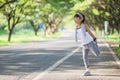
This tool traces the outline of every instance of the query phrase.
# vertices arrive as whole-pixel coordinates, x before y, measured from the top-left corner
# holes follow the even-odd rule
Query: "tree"
[[[24,1],[24,2],[21,0],[17,1],[13,2],[15,3],[10,3],[4,6],[1,10],[2,13],[6,16],[8,29],[8,35],[9,33],[8,37],[8,41],[11,41],[11,38],[13,30],[18,23],[21,22],[21,16],[23,12],[24,6],[27,2],[28,1]]]
[[[79,1],[85,1],[83,0],[59,0],[61,1],[57,0],[29,0],[30,1],[26,0],[2,0],[0,4],[0,12],[4,14],[6,17],[8,26],[6,27],[8,27],[8,31],[9,35],[8,36],[8,41],[11,41],[11,38],[13,30],[17,24],[23,21],[29,21],[32,26],[35,33],[35,35],[37,35],[38,29],[39,29],[37,25],[38,25],[40,21],[44,23],[45,27],[44,28],[44,35],[48,34],[47,33],[47,30],[50,30],[50,34],[51,32],[52,34],[58,31],[59,29],[60,24],[62,21],[64,16],[66,16],[66,15],[75,4],[76,3]],[[52,18],[51,16],[52,14]]]
[[[119,34],[120,30],[119,32],[120,28],[119,24],[120,26],[119,20],[120,22],[120,17],[116,17],[119,16],[120,12],[120,5],[119,7],[120,3],[117,1],[119,0],[100,0],[102,1],[97,1],[93,3],[90,7],[92,9],[87,8],[89,9],[84,10],[84,13],[87,13],[87,16],[92,17],[92,21],[94,21],[94,25],[95,24],[99,25],[99,28],[103,27],[101,26],[105,20],[109,21],[110,24],[109,29],[109,33],[114,33],[114,29],[116,29]]]
[[[8,4],[13,3],[18,0],[3,0],[1,1],[0,2],[0,9],[1,9],[7,5]]]
[[[60,24],[62,21],[64,17],[65,15],[66,17],[66,14],[70,11],[70,7],[71,9],[74,5],[74,0],[59,0],[61,1],[57,0],[50,0],[52,1],[48,0],[44,0],[49,4],[45,5],[47,6],[42,9],[45,10],[44,12],[46,12],[47,9],[47,13],[44,14],[44,16],[46,19],[47,20],[43,19],[46,21],[44,22],[47,22],[45,29],[46,32],[46,29],[50,29],[50,33],[52,33],[52,34],[58,31]]]
[[[40,0],[38,4],[37,1],[37,0],[32,1],[34,0],[30,0],[26,5],[24,9],[24,13],[23,13],[26,17],[26,21],[30,21],[29,22],[31,25],[33,29],[35,35],[37,35],[39,29],[38,25],[40,20],[39,15],[40,10],[42,2],[41,4],[41,2]]]

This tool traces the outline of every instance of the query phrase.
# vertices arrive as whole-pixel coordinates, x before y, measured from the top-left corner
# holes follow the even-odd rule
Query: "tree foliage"
[[[95,2],[88,8],[89,9],[84,10],[85,15],[86,13],[87,19],[89,21],[86,21],[90,23],[88,24],[91,24],[98,25],[98,26],[100,30],[104,28],[103,27],[104,21],[109,21],[109,33],[114,33],[115,28],[119,34],[120,30],[120,22],[119,24],[120,20],[120,8],[119,4],[120,6],[120,1],[118,0],[100,0]]]
[[[36,36],[39,28],[38,25],[38,24],[42,22],[45,26],[44,29],[44,33],[45,35],[49,33],[52,34],[53,34],[59,30],[61,22],[62,22],[63,18],[67,15],[72,12],[72,16],[76,11],[80,11],[83,12],[86,16],[86,22],[92,25],[98,25],[99,29],[102,29],[103,22],[106,20],[108,20],[110,24],[110,31],[112,31],[115,29],[119,32],[120,29],[119,24],[120,19],[119,15],[120,13],[120,9],[119,4],[120,4],[118,0],[102,0],[97,1],[93,0],[57,0],[1,0],[0,3],[0,12],[6,16],[7,21],[9,34],[8,40],[9,42],[12,34],[12,32],[13,30],[17,24],[23,21],[29,21],[33,28],[33,30],[35,33]],[[119,17],[116,17],[117,16]]]

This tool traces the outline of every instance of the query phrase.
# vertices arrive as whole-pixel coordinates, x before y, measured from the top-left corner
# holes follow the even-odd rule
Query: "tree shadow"
[[[35,49],[29,50],[23,49],[7,50],[0,50],[0,54],[4,54],[8,55],[7,56],[1,56],[0,59],[0,75],[16,75],[21,72],[24,73],[31,73],[36,71],[40,71],[40,72],[45,70],[46,69],[50,66],[54,64],[57,61],[67,55],[71,52],[71,50],[75,49],[77,47],[69,47],[71,48],[57,49],[53,49],[55,48],[51,49],[43,48],[39,49]],[[6,54],[10,54],[11,55],[9,55]]]
[[[65,56],[71,53],[71,51],[77,48],[78,47],[73,45],[75,44],[72,44],[73,46],[63,48],[59,48],[59,47],[56,49],[51,47],[50,49],[48,48],[43,48],[27,49],[17,49],[9,50],[11,49],[5,50],[0,50],[0,54],[5,54],[8,56],[1,56],[0,59],[0,75],[20,75],[20,73],[29,74],[37,71],[40,72],[41,72],[48,68],[54,64],[59,60]],[[66,72],[70,70],[77,70],[79,69],[84,70],[84,66],[83,62],[81,49],[78,51],[73,55],[66,60],[58,66],[52,71]],[[94,56],[90,51],[89,58],[90,62],[90,66],[96,66],[92,68],[95,69],[99,69],[103,68],[106,69],[115,68],[113,67],[118,65],[111,65],[113,66],[107,65],[100,65],[96,63],[101,63],[113,61],[114,60],[110,53],[109,52],[108,48],[105,46],[100,46],[100,49],[101,47],[103,53],[102,54],[99,58]],[[56,44],[59,44],[66,45],[70,43],[62,43],[60,42]],[[105,58],[108,57],[110,58]]]

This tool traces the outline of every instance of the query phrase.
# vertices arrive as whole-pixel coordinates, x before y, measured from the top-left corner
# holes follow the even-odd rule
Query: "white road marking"
[[[105,45],[109,48],[110,52],[114,58],[119,68],[120,68],[120,59],[117,57],[115,52],[110,48],[109,43],[108,45],[105,41],[105,44],[103,45]],[[102,39],[102,41],[103,41],[103,40]]]
[[[117,57],[115,52],[109,47],[110,51],[110,52],[113,56],[116,61],[116,64],[117,62],[119,69],[120,67],[120,61],[118,57]]]
[[[68,55],[64,57],[51,66],[43,72],[38,75],[34,78],[31,80],[39,80],[45,75],[54,69],[62,63],[67,59],[74,54],[79,50],[81,46],[80,46],[74,50]]]

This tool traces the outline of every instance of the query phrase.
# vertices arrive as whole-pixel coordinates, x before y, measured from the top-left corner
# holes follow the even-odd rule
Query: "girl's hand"
[[[96,43],[97,45],[97,38],[94,38],[94,40]]]

